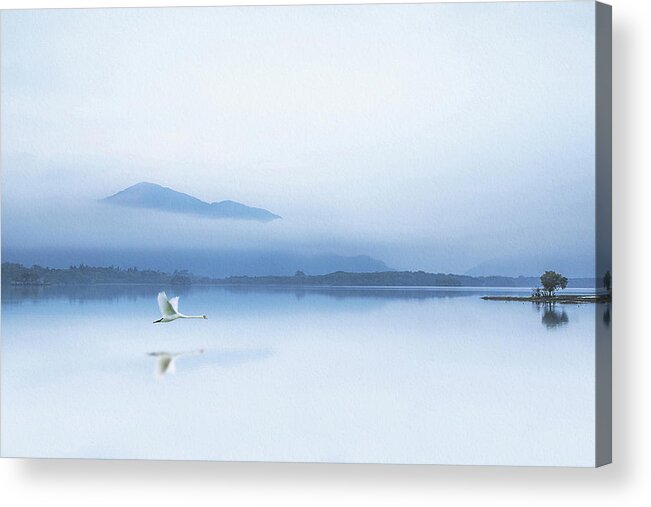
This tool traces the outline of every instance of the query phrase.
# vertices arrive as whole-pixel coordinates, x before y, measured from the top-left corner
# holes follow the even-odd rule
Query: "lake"
[[[606,304],[542,306],[530,303],[483,301],[480,295],[529,294],[526,289],[190,287],[126,286],[2,287],[1,451],[3,456],[37,457],[292,461],[595,466],[595,326],[609,326],[609,312]],[[208,320],[186,320],[152,325],[160,316],[155,295],[163,288],[171,296],[180,295],[180,312],[208,315]]]

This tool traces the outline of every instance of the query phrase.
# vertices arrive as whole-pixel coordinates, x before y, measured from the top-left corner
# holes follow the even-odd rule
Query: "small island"
[[[611,276],[610,271],[606,272],[603,278],[603,286],[607,293],[593,294],[557,294],[556,292],[567,287],[568,279],[557,272],[551,271],[546,271],[540,276],[541,287],[533,288],[530,296],[483,296],[482,300],[499,301],[514,301],[553,304],[556,303],[566,304],[599,303],[606,303],[611,301]]]

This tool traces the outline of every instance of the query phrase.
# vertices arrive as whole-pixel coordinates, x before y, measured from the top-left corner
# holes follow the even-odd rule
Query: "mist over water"
[[[519,294],[518,290],[426,289],[313,289],[192,287],[181,289],[167,288],[169,297],[180,294],[180,310],[207,314],[209,319],[152,325],[158,314],[155,297],[158,287],[4,287],[2,301],[2,456],[241,460],[498,464],[592,466],[594,462],[594,325],[606,325],[606,305],[558,305],[554,308],[538,308],[530,303],[506,303],[480,300],[482,294]],[[160,370],[160,354],[177,354],[173,372]]]

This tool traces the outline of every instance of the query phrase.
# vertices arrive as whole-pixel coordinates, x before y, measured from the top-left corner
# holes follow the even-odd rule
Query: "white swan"
[[[163,351],[159,352],[153,352],[146,354],[157,358],[155,373],[155,377],[159,378],[168,373],[175,374],[176,370],[175,362],[178,357],[199,355],[203,354],[204,350],[199,348],[198,350],[172,353]]]
[[[178,311],[178,305],[179,297],[175,297],[171,299],[168,298],[165,292],[159,292],[157,298],[159,308],[161,312],[162,316],[159,320],[154,321],[154,323],[159,323],[170,322],[182,318],[190,318],[207,319],[206,315],[191,316],[182,314]]]

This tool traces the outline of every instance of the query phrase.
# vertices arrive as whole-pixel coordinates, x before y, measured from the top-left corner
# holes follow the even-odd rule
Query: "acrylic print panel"
[[[570,2],[3,11],[1,15],[2,310],[1,451],[4,457],[95,458],[590,466],[610,462],[610,8],[587,1]]]

